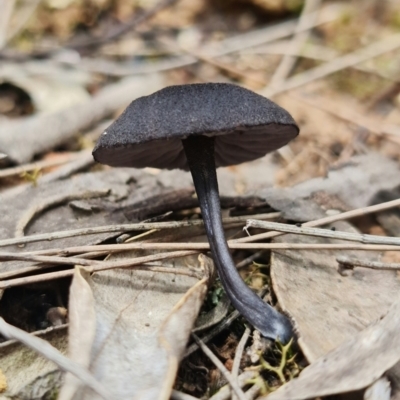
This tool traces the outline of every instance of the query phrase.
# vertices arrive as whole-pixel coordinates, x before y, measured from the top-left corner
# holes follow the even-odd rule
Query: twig
[[[240,400],[247,400],[243,392],[237,383],[237,382],[223,364],[212,352],[202,340],[198,338],[194,333],[192,336],[200,348],[220,371],[229,383],[231,385],[232,389],[236,395]]]
[[[184,221],[158,222],[111,225],[96,227],[84,228],[65,231],[56,232],[27,236],[20,238],[15,238],[0,240],[0,247],[3,247],[11,245],[19,245],[43,241],[48,241],[71,237],[95,234],[104,233],[120,233],[132,231],[138,231],[156,229],[172,229],[193,226],[198,226],[203,224],[203,220],[186,220]],[[232,223],[242,222],[251,217],[252,216],[242,216],[240,217],[234,217],[224,218],[223,222],[227,224]],[[261,219],[268,218],[277,218],[281,213],[269,213],[257,215],[257,218]]]
[[[106,255],[111,252],[119,252],[131,250],[199,250],[209,250],[209,243],[146,243],[136,245],[128,249],[121,248],[112,250],[112,248],[120,245],[87,246],[86,248],[91,248],[95,249],[97,247],[104,248],[109,246],[111,250],[107,251],[96,252],[96,251],[82,255],[81,258],[60,258],[62,262],[58,262],[55,258],[40,258],[30,257],[37,253],[44,253],[47,251],[43,251],[20,253],[9,253],[8,261],[14,260],[33,261],[41,262],[44,265],[38,264],[38,265],[0,273],[0,280],[8,279],[33,272],[37,272],[39,268],[42,269],[58,264],[65,265],[70,265],[79,260],[76,264],[83,265],[87,260],[82,257],[97,257]],[[383,245],[337,244],[282,243],[235,243],[231,244],[228,242],[230,249],[255,250],[263,249],[261,251],[270,250],[276,251],[283,250],[322,250],[333,251],[337,250],[346,251],[352,250],[369,251],[400,251],[400,246]],[[237,268],[241,268],[249,263],[250,257],[237,264]],[[62,249],[52,249],[48,253],[62,253]],[[0,253],[0,257],[5,253]],[[22,258],[25,254],[26,258]],[[80,253],[80,251],[75,252]]]
[[[87,267],[87,270],[92,273],[117,268],[126,268],[147,263],[149,262],[172,258],[176,258],[196,254],[196,251],[178,251],[174,252],[162,253],[130,259],[115,261],[106,261]],[[74,271],[73,269],[55,272],[36,275],[28,277],[12,279],[3,281],[0,282],[0,289],[6,289],[10,287],[18,286],[40,282],[72,276]],[[161,272],[171,272],[175,273],[182,272],[186,275],[188,274],[178,269],[175,270],[171,269],[171,271],[164,270]],[[150,270],[153,268],[162,268],[160,267],[149,267],[145,270]]]
[[[309,25],[310,17],[311,13],[313,19],[311,19],[312,23],[316,20],[317,16],[316,12],[320,6],[321,0],[306,0],[304,4],[302,12],[295,30],[293,38],[290,43],[290,48],[289,50],[292,54],[286,54],[283,56],[270,81],[268,88],[273,89],[283,83],[292,70],[297,60],[297,57],[293,55],[293,53],[299,52],[299,50],[307,40],[310,34],[310,30],[304,29],[303,26]]]
[[[202,342],[206,343],[232,324],[232,322],[236,320],[240,315],[238,311],[234,311],[229,315],[202,338]],[[192,343],[186,350],[184,354],[184,358],[188,357],[190,355],[199,349],[199,347],[197,343]]]
[[[371,269],[384,270],[400,270],[400,263],[390,263],[380,262],[365,260],[360,260],[344,256],[340,256],[335,259],[339,264],[340,269],[343,270],[348,269],[346,270],[352,269],[355,267],[362,267]]]
[[[29,255],[17,253],[0,252],[0,261],[15,261],[13,260],[38,262],[42,263],[60,265],[78,265],[89,266],[100,265],[102,261],[89,260],[81,258],[75,257],[63,257],[40,255]]]
[[[127,244],[105,245],[81,246],[62,249],[54,249],[15,253],[8,253],[0,252],[0,260],[7,261],[18,260],[57,264],[57,259],[49,257],[53,255],[59,255],[61,262],[59,264],[72,264],[74,260],[84,262],[88,258],[100,257],[112,253],[136,250],[193,250],[204,251],[209,250],[209,244],[204,242],[203,243],[181,242],[167,242],[163,243],[141,243]],[[237,268],[242,268],[246,266],[256,258],[265,250],[350,250],[383,251],[399,251],[400,249],[398,245],[374,245],[352,244],[310,243],[236,243],[228,242],[229,249],[250,250],[262,250],[254,256],[249,257],[237,264]],[[72,254],[81,254],[81,258],[65,257]],[[33,270],[37,270],[39,265]],[[37,256],[43,256],[41,259]]]
[[[248,389],[245,393],[247,400],[252,400],[258,398],[259,395],[261,391],[261,385],[256,383]]]
[[[31,335],[28,333],[5,322],[3,318],[0,318],[0,331],[2,335],[10,339],[14,339],[22,343],[47,359],[55,363],[59,368],[72,374],[80,380],[85,385],[94,391],[104,399],[108,399],[110,400],[115,398],[103,384],[95,379],[88,371],[79,364],[69,359],[46,341],[38,337]]]
[[[351,233],[347,232],[333,231],[328,229],[324,229],[304,227],[300,227],[293,225],[272,222],[253,220],[248,220],[245,229],[252,227],[264,229],[269,229],[286,233],[290,233],[327,238],[338,240],[344,240],[357,242],[365,244],[379,244],[400,246],[400,238],[394,237],[387,237],[374,235]]]
[[[43,176],[38,180],[38,185],[45,183],[67,178],[68,177],[75,173],[86,169],[95,163],[92,154],[92,150],[83,150],[76,159],[71,161],[58,169]]]
[[[218,392],[212,396],[209,400],[227,400],[231,399],[231,389],[229,383],[218,390]],[[240,387],[244,387],[250,381],[254,379],[258,376],[258,372],[254,371],[246,371],[239,375],[238,380]]]
[[[313,221],[302,223],[302,227],[314,227],[329,224],[333,222],[350,219],[352,218],[370,214],[386,210],[400,206],[400,198],[395,200],[371,206],[361,208],[318,219]],[[249,237],[232,240],[232,242],[238,243],[242,243],[249,242],[271,238],[282,235],[282,233],[278,232],[270,232],[266,233],[255,235]],[[1,247],[1,241],[0,244]]]
[[[244,332],[240,341],[236,349],[236,351],[232,367],[232,372],[231,370],[232,377],[237,383],[239,387],[239,385],[238,378],[240,366],[240,364],[244,350],[246,344],[251,332],[249,327],[246,327],[245,332]],[[235,396],[233,396],[234,400]]]
[[[185,393],[177,391],[178,390],[172,390],[171,397],[172,400],[199,400],[199,399]]]
[[[15,233],[15,237],[23,237],[25,229],[32,220],[39,214],[43,212],[43,211],[61,204],[75,200],[84,199],[103,197],[107,196],[109,194],[109,190],[94,190],[90,191],[86,190],[82,192],[72,193],[63,193],[60,195],[56,195],[45,200],[43,200],[39,203],[34,205],[27,209],[18,222],[16,228]]]
[[[264,252],[265,251],[259,251],[255,253],[244,259],[237,264],[236,267],[239,269],[243,268],[254,262],[254,260],[261,256]]]
[[[270,97],[280,93],[300,87],[319,79],[339,71],[356,65],[397,49],[400,47],[400,34],[394,34],[380,41],[371,44],[357,51],[339,57],[332,61],[298,74],[284,82],[281,86],[274,88],[268,88],[261,93],[265,96]]]
[[[69,154],[61,157],[54,160],[44,160],[40,161],[15,167],[7,168],[0,170],[0,178],[7,178],[21,175],[22,173],[32,171],[38,169],[42,169],[59,166],[70,162],[74,160],[79,157],[81,153],[74,153],[73,155]]]
[[[51,326],[45,329],[40,330],[31,332],[29,332],[30,335],[35,336],[44,336],[50,332],[65,330],[68,328],[68,322],[64,324],[55,326]],[[0,343],[0,352],[2,348],[5,348],[12,344],[17,343],[18,341],[14,339],[10,339]]]

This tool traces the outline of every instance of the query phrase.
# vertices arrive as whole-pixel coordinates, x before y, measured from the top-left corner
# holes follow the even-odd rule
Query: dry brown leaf
[[[286,251],[284,252],[274,252],[271,261],[271,272],[275,290],[281,306],[293,319],[299,335],[299,343],[307,359],[312,362],[344,342],[388,310],[400,288],[400,283],[395,272],[387,271],[369,270],[361,268],[356,268],[351,276],[341,276],[337,270],[336,256],[345,254],[339,251]],[[284,235],[278,240],[293,243],[328,243],[329,241],[325,239]],[[349,230],[349,225],[342,222],[334,225],[339,230]],[[369,252],[362,257],[375,257]]]
[[[347,340],[334,350],[319,358],[304,370],[298,378],[292,380],[272,394],[268,395],[263,399],[274,400],[306,399],[316,397],[348,392],[364,388],[373,383],[400,360],[400,338],[398,334],[400,327],[400,300],[397,293],[393,298],[395,302],[384,317],[375,322],[362,331]]]
[[[202,255],[169,260],[168,267],[195,267],[205,270],[203,279],[199,280],[193,277],[164,273],[134,270],[113,270],[94,274],[89,281],[94,296],[96,316],[96,334],[92,348],[90,372],[115,394],[117,399],[168,399],[174,382],[179,361],[182,356],[191,330],[205,295],[212,262]],[[97,399],[96,395],[85,388],[78,399]],[[139,256],[138,251],[113,257],[120,258]]]

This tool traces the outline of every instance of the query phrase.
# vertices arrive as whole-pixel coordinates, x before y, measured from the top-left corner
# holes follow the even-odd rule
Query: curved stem
[[[285,342],[289,341],[293,334],[289,320],[266,303],[249,288],[242,279],[235,266],[229,251],[222,224],[220,203],[214,156],[214,138],[205,136],[194,136],[182,141],[195,186],[205,226],[206,232],[215,263],[223,286],[234,307],[256,328],[261,332],[264,337]]]

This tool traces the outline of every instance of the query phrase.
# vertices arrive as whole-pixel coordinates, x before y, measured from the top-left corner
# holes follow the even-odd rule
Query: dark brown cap
[[[186,158],[181,141],[191,135],[200,135],[215,136],[215,156],[216,166],[228,166],[256,159],[283,146],[298,135],[299,129],[289,113],[268,99],[244,88],[232,84],[218,83],[206,83],[175,86],[170,86],[145,97],[140,98],[132,102],[118,119],[102,134],[93,151],[93,156],[97,162],[117,167],[152,167],[170,169],[188,169]]]

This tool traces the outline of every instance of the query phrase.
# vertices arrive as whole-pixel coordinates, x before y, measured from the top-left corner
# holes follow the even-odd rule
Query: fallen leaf
[[[135,269],[113,270],[96,273],[87,280],[93,292],[96,316],[96,333],[91,350],[90,372],[114,393],[117,399],[168,399],[174,383],[179,362],[182,356],[191,331],[207,290],[208,278],[213,268],[211,260],[202,255],[170,260],[162,264],[172,267],[187,267],[203,270],[204,278],[199,280],[194,277],[169,273],[143,271]],[[83,389],[79,398],[86,399],[97,399],[96,395],[88,389]],[[113,256],[113,259],[136,257],[143,252],[132,252]],[[78,340],[79,332],[73,332],[77,337],[69,340]]]
[[[373,383],[400,360],[400,336],[398,332],[400,328],[400,301],[397,294],[395,303],[391,306],[386,315],[349,339],[332,351],[317,359],[301,373],[299,378],[295,378],[270,395],[263,397],[263,399],[274,400],[307,399],[316,397],[348,392],[364,388]]]
[[[7,389],[3,394],[7,399],[11,398],[26,399],[39,399],[51,397],[58,389],[61,384],[62,373],[54,363],[45,359],[34,351],[23,345],[14,341],[11,341],[0,344],[0,364],[7,383]],[[41,335],[42,339],[46,340],[53,346],[62,352],[66,352],[67,342],[66,328],[59,330],[54,330],[48,331]]]
[[[400,282],[395,272],[356,268],[351,276],[341,276],[338,272],[337,256],[345,254],[351,256],[354,252],[332,251],[322,251],[291,250],[287,251],[274,251],[271,260],[271,274],[275,291],[281,306],[293,319],[299,336],[299,344],[308,360],[312,362],[345,341],[388,310],[400,288]],[[280,236],[278,242],[295,243],[337,243],[338,241],[294,235]],[[334,224],[337,230],[350,230],[349,224],[343,222]],[[371,251],[363,257],[376,257]]]

